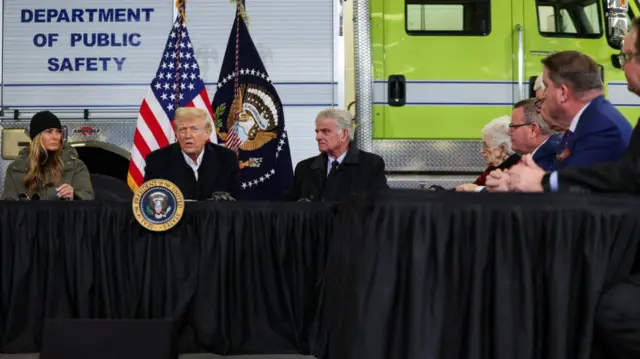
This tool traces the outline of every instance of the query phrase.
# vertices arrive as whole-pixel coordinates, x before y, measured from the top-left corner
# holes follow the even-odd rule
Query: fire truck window
[[[567,37],[590,38],[599,38],[602,34],[602,30],[600,18],[600,10],[597,2],[588,3],[575,1],[564,2],[560,5],[550,2],[543,3],[538,0],[538,21],[540,34],[547,37]]]
[[[430,0],[405,0],[406,10],[405,23],[408,35],[487,35],[490,31],[490,5],[489,0],[477,0],[473,2],[457,3],[447,2],[445,3],[441,0],[432,1]]]

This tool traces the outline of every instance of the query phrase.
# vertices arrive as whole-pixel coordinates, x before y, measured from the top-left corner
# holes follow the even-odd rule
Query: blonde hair
[[[353,141],[354,137],[355,129],[353,116],[349,111],[336,108],[329,108],[324,110],[323,110],[316,115],[316,120],[323,118],[330,118],[335,120],[338,132],[342,132],[346,128],[348,135],[350,141]]]
[[[62,155],[62,138],[61,144],[58,150],[54,152],[50,159],[49,154],[44,145],[41,132],[33,138],[28,148],[28,169],[24,180],[24,184],[27,190],[31,193],[35,193],[40,189],[51,185],[56,186],[61,182],[63,166]]]
[[[174,117],[174,126],[176,130],[178,125],[178,120],[182,118],[191,118],[195,117],[203,120],[205,129],[210,132],[212,129],[212,122],[209,114],[206,110],[198,108],[192,107],[181,107],[176,110]]]

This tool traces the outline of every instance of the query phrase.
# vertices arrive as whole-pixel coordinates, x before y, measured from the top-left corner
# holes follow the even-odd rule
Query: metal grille
[[[428,189],[430,186],[435,185],[445,188],[455,188],[457,185],[467,183],[473,183],[478,176],[387,176],[389,186],[392,188],[401,189]]]
[[[390,172],[416,172],[423,173],[446,172],[476,172],[480,173],[485,170],[487,164],[480,154],[481,142],[476,140],[374,140],[374,151],[385,159],[386,170]]]
[[[354,51],[356,91],[356,119],[358,123],[356,130],[356,140],[360,149],[370,152],[373,152],[372,100],[373,87],[371,47],[370,36],[370,22],[369,1],[365,0],[354,0],[354,27],[355,47]]]

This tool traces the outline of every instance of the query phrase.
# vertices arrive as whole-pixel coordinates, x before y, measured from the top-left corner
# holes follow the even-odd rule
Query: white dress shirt
[[[183,151],[181,151],[186,162],[191,168],[193,171],[195,176],[196,182],[198,179],[198,170],[201,164],[204,152],[204,148],[198,156],[195,162]]]
[[[572,133],[575,132],[576,128],[582,114],[589,105],[592,102],[590,101],[583,107],[581,109],[574,117],[572,120],[572,121],[568,130],[572,132]]]

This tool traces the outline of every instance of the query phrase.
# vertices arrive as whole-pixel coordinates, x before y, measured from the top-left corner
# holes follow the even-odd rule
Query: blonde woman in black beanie
[[[18,158],[8,167],[5,177],[3,194],[2,199],[11,200],[31,199],[50,200],[94,200],[94,193],[91,183],[89,171],[84,163],[78,157],[77,150],[62,141],[62,127],[58,117],[48,111],[36,113],[31,120],[29,133],[32,143],[21,151]]]

